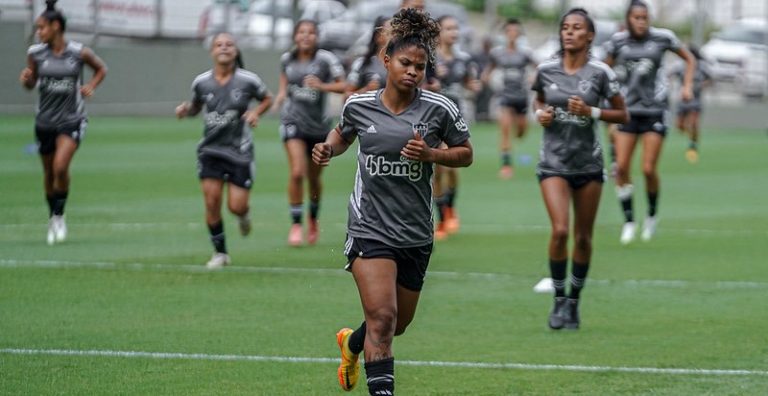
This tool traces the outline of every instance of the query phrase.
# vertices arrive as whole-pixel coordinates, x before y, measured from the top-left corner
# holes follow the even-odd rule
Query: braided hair
[[[440,28],[439,24],[426,13],[412,8],[402,9],[395,14],[391,20],[391,27],[390,31],[391,37],[386,48],[386,54],[391,57],[396,51],[409,47],[414,46],[422,49],[426,52],[428,60],[428,67],[434,67],[435,61],[435,51],[437,44]]]
[[[46,0],[46,10],[39,16],[46,20],[50,23],[54,22],[58,22],[63,33],[66,29],[66,19],[61,11],[57,10],[55,6],[58,0]]]

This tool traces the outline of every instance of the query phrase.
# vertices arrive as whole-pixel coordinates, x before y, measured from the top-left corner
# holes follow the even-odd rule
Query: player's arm
[[[489,82],[491,73],[495,70],[496,66],[496,64],[493,58],[494,57],[491,57],[488,64],[481,74],[480,79],[483,83],[487,85]]]
[[[446,149],[442,149],[438,148],[434,149],[430,148],[431,154],[431,162],[448,167],[467,167],[471,165],[473,161],[473,148],[469,139],[457,145],[450,146]],[[419,136],[417,133],[414,137]]]
[[[247,124],[252,128],[257,126],[261,115],[270,109],[273,99],[271,93],[267,91],[257,106],[250,110],[245,112],[243,116]]]
[[[610,108],[591,107],[586,104],[581,97],[575,96],[571,96],[568,100],[568,109],[569,113],[587,117],[591,117],[596,120],[600,120],[611,123],[623,124],[629,122],[629,116],[625,105],[623,95],[617,94],[609,98]]]
[[[35,86],[37,81],[37,68],[32,55],[27,55],[27,66],[22,71],[19,78],[22,86],[28,90],[32,90]]]
[[[81,56],[85,64],[86,64],[94,71],[92,78],[88,83],[81,87],[81,94],[86,97],[90,97],[104,79],[107,73],[107,66],[90,48],[84,47],[81,52]]]
[[[273,103],[272,107],[274,111],[279,111],[281,108],[287,96],[288,84],[288,80],[287,76],[284,72],[280,72],[278,92]]]
[[[673,51],[686,62],[683,80],[682,93],[682,99],[687,101],[693,98],[693,81],[696,68],[696,59],[688,50],[683,47],[679,47]]]
[[[348,141],[342,137],[340,127],[336,126],[328,135],[325,142],[316,144],[313,148],[312,153],[312,158],[315,163],[321,166],[327,166],[329,163],[332,157],[343,154],[350,146],[353,142]]]
[[[535,118],[541,125],[545,127],[549,127],[554,119],[554,109],[552,106],[548,106],[545,102],[545,98],[543,92],[537,90],[536,96],[533,102],[534,114]]]

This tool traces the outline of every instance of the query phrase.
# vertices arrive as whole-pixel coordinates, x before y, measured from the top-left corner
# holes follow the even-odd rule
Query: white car
[[[746,96],[762,96],[766,94],[768,83],[768,74],[766,67],[768,25],[765,21],[756,19],[744,19],[714,34],[713,38],[701,48],[702,54],[713,62],[711,70],[714,80],[724,82],[733,82],[741,89]]]

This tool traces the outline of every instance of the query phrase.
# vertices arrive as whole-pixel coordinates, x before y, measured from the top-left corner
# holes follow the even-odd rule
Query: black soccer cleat
[[[565,324],[565,311],[568,300],[564,297],[554,297],[554,305],[552,310],[549,316],[548,324],[551,329],[559,330],[563,328]]]
[[[568,299],[565,305],[564,314],[564,326],[566,329],[570,329],[574,330],[579,329],[580,323],[580,318],[578,309],[579,299]]]

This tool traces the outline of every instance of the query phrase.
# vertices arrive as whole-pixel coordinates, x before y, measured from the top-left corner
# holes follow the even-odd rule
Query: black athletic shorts
[[[253,178],[253,163],[247,164],[241,164],[230,161],[224,159],[206,156],[199,156],[197,164],[198,175],[200,179],[208,178],[222,180],[246,189],[251,189]]]
[[[517,114],[526,114],[528,109],[528,98],[514,98],[501,96],[499,104],[504,107],[513,108]]]
[[[300,130],[295,124],[281,124],[279,128],[280,135],[284,143],[291,139],[299,139],[304,141],[306,145],[307,153],[310,157],[315,144],[321,143],[325,142],[328,130],[323,134],[310,134]]]
[[[85,135],[87,127],[87,119],[84,119],[78,122],[65,124],[51,128],[35,125],[35,135],[38,146],[39,154],[44,155],[50,154],[54,152],[56,148],[56,140],[59,135],[67,135],[75,141],[78,147]]]
[[[546,174],[538,173],[537,176],[540,182],[548,178],[553,177],[558,177],[563,179],[567,182],[571,189],[577,190],[585,186],[592,181],[596,181],[602,184],[605,182],[605,175],[603,171],[598,173],[571,175],[550,174]]]
[[[678,105],[677,109],[677,113],[679,116],[687,114],[693,112],[701,113],[702,110],[701,101],[693,101],[685,102],[681,101]]]
[[[653,132],[666,137],[667,127],[665,119],[666,118],[663,114],[661,115],[647,116],[631,115],[629,123],[625,124],[619,124],[618,129],[619,131],[628,133],[641,134],[648,132]]]
[[[432,243],[422,246],[406,248],[398,248],[390,246],[376,240],[359,238],[355,238],[348,236],[347,239],[344,252],[348,260],[345,270],[351,271],[355,259],[359,257],[366,258],[385,258],[394,260],[397,265],[397,284],[409,290],[417,292],[421,291],[432,251],[433,245]]]

